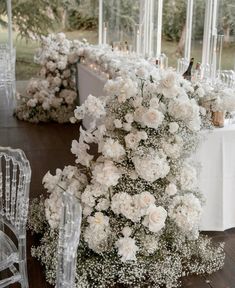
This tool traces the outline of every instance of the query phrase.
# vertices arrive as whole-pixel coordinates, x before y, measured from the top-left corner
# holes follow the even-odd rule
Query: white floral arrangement
[[[55,121],[61,123],[68,122],[76,106],[77,93],[76,80],[76,69],[75,65],[78,61],[80,56],[83,52],[83,47],[85,44],[75,40],[71,41],[67,39],[64,33],[59,33],[57,34],[51,34],[46,37],[42,37],[41,42],[41,46],[35,56],[35,62],[41,65],[42,67],[39,74],[40,78],[38,79],[31,79],[26,90],[26,95],[19,95],[18,103],[15,114],[19,119],[37,123],[38,122]]]
[[[33,254],[45,265],[47,280],[53,284],[56,276],[56,262],[55,258],[57,229],[59,223],[62,192],[65,190],[74,195],[82,202],[83,216],[77,266],[76,287],[113,287],[118,284],[127,287],[180,287],[179,278],[189,274],[211,273],[223,267],[224,259],[223,244],[212,244],[209,238],[199,234],[199,225],[202,212],[202,201],[197,184],[197,170],[189,160],[199,141],[199,132],[203,124],[204,111],[200,109],[195,99],[198,92],[190,83],[172,71],[160,71],[154,68],[141,70],[137,68],[125,78],[120,77],[107,81],[105,88],[107,96],[99,98],[90,95],[83,105],[76,108],[73,120],[81,120],[87,114],[93,117],[90,128],[86,131],[81,128],[79,141],[73,140],[71,150],[76,156],[76,166],[68,166],[52,175],[48,172],[43,179],[43,183],[49,194],[48,199],[32,205],[30,227],[43,235],[39,246],[33,249]],[[90,146],[94,142],[97,147],[96,157],[90,153]]]
[[[228,112],[230,113],[235,111],[235,89],[226,87],[223,84],[219,82],[213,85],[212,85],[208,83],[203,83],[197,84],[196,85],[201,88],[199,88],[201,96],[200,103],[202,106],[206,108],[208,112]]]

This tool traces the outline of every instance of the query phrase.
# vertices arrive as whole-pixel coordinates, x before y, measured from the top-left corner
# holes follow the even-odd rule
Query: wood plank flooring
[[[0,94],[0,146],[10,146],[13,148],[20,148],[24,150],[31,164],[32,170],[32,180],[30,192],[31,199],[45,193],[41,184],[42,178],[49,169],[53,174],[56,168],[63,168],[65,165],[74,164],[74,158],[70,151],[70,147],[72,139],[78,139],[78,135],[79,129],[78,125],[49,123],[45,124],[32,124],[25,122],[16,120],[12,115],[12,109],[8,108],[6,101],[1,92]],[[187,277],[182,279],[182,288],[235,288],[235,229],[231,229],[224,232],[207,232],[215,241],[225,241],[225,245],[226,259],[224,268],[220,271],[211,275],[195,276]],[[42,267],[39,262],[30,256],[30,246],[37,244],[37,238],[28,233],[28,269],[30,288],[50,288],[51,286],[46,283]],[[19,287],[17,284],[11,287]]]

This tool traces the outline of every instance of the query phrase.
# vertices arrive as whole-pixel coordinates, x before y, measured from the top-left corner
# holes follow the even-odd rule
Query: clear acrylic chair
[[[19,282],[23,288],[28,288],[27,264],[26,251],[26,224],[28,212],[29,194],[29,188],[31,177],[31,170],[30,165],[23,151],[19,149],[12,149],[9,147],[0,147],[0,276],[0,288],[7,287],[12,283]],[[2,279],[2,274],[6,274],[8,271],[9,277]]]
[[[59,232],[57,267],[57,273],[56,288],[71,288],[75,287],[75,279],[77,256],[77,250],[79,242],[81,226],[82,212],[81,206],[77,198],[66,192],[63,192],[63,206],[61,214],[61,219],[60,223]]]

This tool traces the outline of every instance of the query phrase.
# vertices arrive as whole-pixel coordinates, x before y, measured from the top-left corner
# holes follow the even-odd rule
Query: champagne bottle
[[[188,80],[191,81],[192,72],[192,68],[194,60],[194,58],[191,58],[189,65],[186,71],[184,72],[183,77]]]

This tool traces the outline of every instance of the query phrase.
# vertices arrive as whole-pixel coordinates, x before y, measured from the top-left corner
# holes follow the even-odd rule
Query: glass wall
[[[103,0],[103,43],[111,45],[121,50],[124,49],[131,49],[129,50],[135,49],[136,43],[137,32],[139,24],[140,6],[140,0]]]
[[[223,35],[223,46],[221,60],[221,68],[222,70],[226,70],[235,69],[235,1],[233,0],[221,0],[219,1],[218,10],[218,22],[217,26],[218,34]]]

